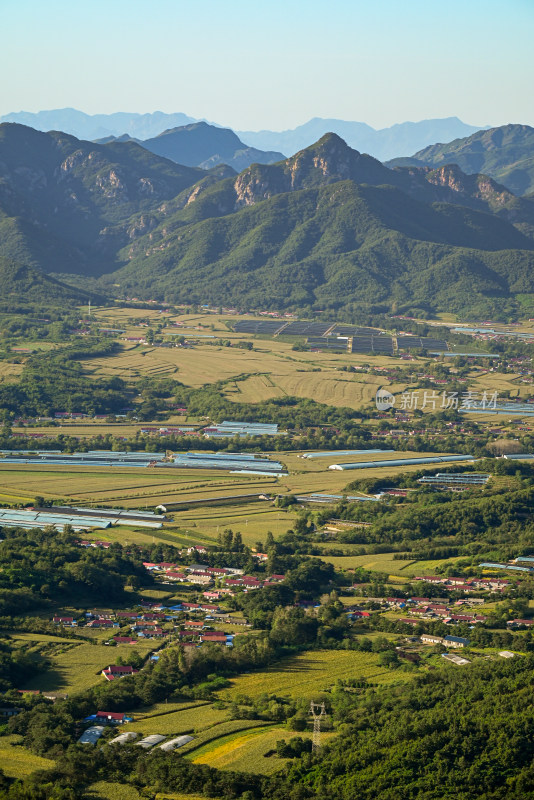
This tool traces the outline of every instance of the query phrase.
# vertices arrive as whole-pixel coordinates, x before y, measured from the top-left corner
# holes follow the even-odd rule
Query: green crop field
[[[212,704],[189,707],[169,713],[161,713],[137,719],[137,714],[133,711],[134,721],[120,728],[125,731],[130,730],[140,732],[144,735],[159,734],[172,736],[182,734],[186,732],[193,731],[197,733],[213,727],[227,719],[228,712],[214,708]]]
[[[372,554],[360,556],[334,556],[322,555],[320,558],[326,562],[331,563],[338,569],[354,569],[358,567],[362,567],[368,570],[378,572],[382,572],[388,575],[398,575],[403,576],[405,570],[413,561],[393,560],[393,554],[389,553],[383,554]]]
[[[1,768],[8,777],[20,779],[27,777],[37,770],[53,769],[54,761],[36,755],[25,749],[22,745],[22,736],[8,736],[0,737],[0,762]]]
[[[99,781],[90,785],[85,791],[84,796],[88,800],[98,800],[102,797],[102,800],[141,800],[141,796],[136,788],[130,784],[114,782]]]
[[[408,673],[399,673],[379,666],[377,654],[354,651],[310,651],[293,657],[267,669],[240,676],[232,680],[232,687],[219,692],[221,699],[234,701],[241,695],[256,697],[264,693],[282,696],[313,698],[334,684],[338,678],[366,679],[373,683],[390,683],[409,678]]]
[[[51,657],[52,664],[50,668],[27,682],[23,688],[32,690],[59,691],[71,694],[82,691],[100,682],[105,680],[100,674],[101,670],[115,662],[119,655],[126,655],[132,651],[132,646],[122,644],[112,648],[100,644],[78,643],[74,640],[70,640],[61,647],[64,652],[55,650]],[[154,642],[146,641],[139,641],[134,647],[142,656],[154,649]],[[46,641],[42,636],[37,639],[31,634],[23,634],[25,642],[34,640],[42,643]],[[109,631],[110,636],[117,631]],[[18,635],[13,635],[14,639],[18,639]]]

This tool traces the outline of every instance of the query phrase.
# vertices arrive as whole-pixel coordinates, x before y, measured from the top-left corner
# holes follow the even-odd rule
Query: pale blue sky
[[[316,116],[358,120],[379,128],[407,120],[454,116],[478,125],[518,122],[534,125],[534,0],[262,0],[84,0],[0,0],[0,114],[21,110],[34,111],[71,106],[92,114],[119,111],[178,111],[240,129],[287,129]]]

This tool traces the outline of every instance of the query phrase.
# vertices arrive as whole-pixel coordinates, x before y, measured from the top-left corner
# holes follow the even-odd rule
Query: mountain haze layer
[[[360,151],[368,153],[383,161],[415,151],[437,142],[446,142],[479,131],[478,127],[465,124],[456,117],[441,119],[425,120],[418,122],[404,122],[378,131],[364,123],[330,119],[315,118],[297,128],[280,132],[266,131],[255,132],[249,131],[237,131],[240,138],[248,144],[265,150],[278,150],[289,156],[313,143],[327,132],[334,132],[344,139],[350,146]]]
[[[34,112],[13,112],[0,117],[0,123],[11,122],[29,126],[41,131],[55,130],[71,134],[81,139],[93,140],[110,136],[119,136],[125,133],[134,138],[148,138],[156,135],[169,128],[188,124],[197,120],[183,113],[167,114],[160,112],[156,112],[144,114],[123,112],[91,115],[71,108]]]
[[[471,135],[482,127],[468,125],[455,117],[401,123],[377,131],[366,123],[316,117],[292,130],[278,131],[236,131],[237,135],[245,145],[261,151],[273,151],[289,156],[311,145],[327,132],[336,132],[352,147],[383,160],[409,155],[436,142],[446,142]],[[161,112],[143,114],[124,112],[90,115],[75,109],[68,108],[36,112],[14,112],[0,117],[0,122],[13,122],[30,126],[43,131],[56,130],[71,134],[81,139],[94,140],[112,136],[119,137],[125,134],[135,139],[145,140],[153,138],[171,129],[200,121],[182,113],[169,114]]]

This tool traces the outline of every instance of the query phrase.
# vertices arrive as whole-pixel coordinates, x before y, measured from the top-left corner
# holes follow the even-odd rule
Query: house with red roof
[[[132,666],[126,665],[111,665],[106,668],[102,670],[102,675],[109,681],[119,678],[135,674],[139,671],[134,669]]]

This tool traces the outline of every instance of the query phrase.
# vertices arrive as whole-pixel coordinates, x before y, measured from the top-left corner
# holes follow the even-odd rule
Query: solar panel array
[[[308,337],[307,342],[308,346],[313,349],[327,349],[347,352],[348,338],[338,338],[335,336],[326,336],[324,337]]]
[[[350,450],[328,451],[318,451],[305,453],[297,457],[308,459],[327,457],[333,457],[353,455],[384,453],[395,452],[391,449],[361,449],[359,450]]]
[[[278,424],[264,423],[257,423],[233,421],[225,421],[217,425],[210,426],[204,430],[204,435],[208,438],[225,438],[236,436],[244,437],[249,436],[259,436],[266,435],[273,436],[278,435]]]
[[[239,320],[234,325],[234,331],[242,333],[274,335],[279,334],[294,336],[324,336],[327,331],[336,336],[343,336],[378,335],[377,329],[336,323],[329,321],[320,322],[316,321],[293,321],[270,319],[260,320]]]
[[[350,496],[323,494],[313,493],[315,494],[296,496],[296,500],[299,502],[316,503],[326,504],[333,503],[343,500],[351,502],[362,501],[378,502],[378,498],[374,497]]]
[[[376,353],[393,354],[393,341],[391,337],[385,336],[372,336],[355,336],[352,340],[352,353]]]
[[[333,331],[336,335],[343,336],[377,335],[378,333],[377,329],[362,327],[351,326],[351,325],[336,324]]]
[[[481,473],[437,473],[436,475],[424,476],[417,481],[420,483],[424,483],[435,486],[460,486],[464,487],[473,486],[483,486],[488,482],[490,475]]]
[[[282,332],[284,335],[311,336],[323,336],[332,326],[333,322],[316,322],[296,321],[290,323],[284,328]]]
[[[112,525],[118,525],[122,523],[129,523],[142,528],[162,528],[162,523],[158,521],[165,518],[154,515],[155,519],[136,519],[131,516],[122,517],[120,511],[108,513],[99,509],[71,509],[67,507],[51,509],[35,509],[31,511],[6,508],[0,510],[0,525],[11,525],[23,528],[45,528],[52,524],[56,529],[61,528],[65,525],[70,525],[76,530],[85,530],[89,528],[108,528]]]
[[[244,320],[235,323],[234,328],[235,332],[254,334],[268,334],[272,335],[276,334],[279,329],[286,325],[286,321],[282,320]]]
[[[405,349],[409,350],[418,349],[422,349],[427,350],[432,349],[448,351],[448,346],[446,341],[433,338],[429,338],[413,336],[397,336],[397,345],[399,349]]]

